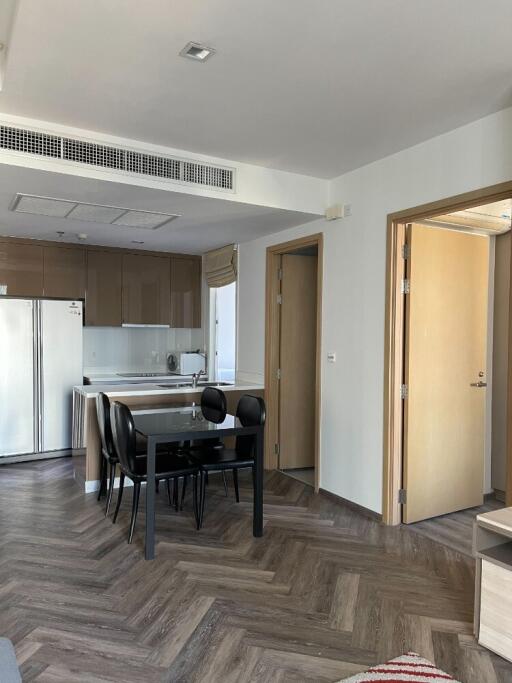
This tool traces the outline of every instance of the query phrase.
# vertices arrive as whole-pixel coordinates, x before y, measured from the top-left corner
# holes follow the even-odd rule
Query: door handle
[[[487,386],[487,382],[479,381],[475,383],[471,383],[470,386],[473,387],[482,388]]]

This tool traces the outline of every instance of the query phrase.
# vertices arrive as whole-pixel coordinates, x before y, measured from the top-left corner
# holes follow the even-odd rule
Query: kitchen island
[[[108,384],[75,386],[73,392],[73,434],[72,443],[75,460],[75,477],[87,493],[99,489],[101,454],[99,430],[96,413],[96,397],[100,391],[105,393],[110,399],[122,402],[133,410],[155,409],[169,409],[174,405],[186,403],[200,403],[201,395],[205,385],[191,386],[178,386],[170,384],[149,382],[133,384]],[[262,385],[251,383],[236,382],[228,385],[222,384],[218,387],[226,393],[228,412],[234,415],[238,401],[243,394],[248,393],[263,397],[264,390]]]

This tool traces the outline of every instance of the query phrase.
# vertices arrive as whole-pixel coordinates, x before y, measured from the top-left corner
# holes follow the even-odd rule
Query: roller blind
[[[232,244],[206,253],[204,257],[204,271],[207,283],[210,288],[215,288],[224,286],[235,282],[237,277],[237,251],[234,244]]]

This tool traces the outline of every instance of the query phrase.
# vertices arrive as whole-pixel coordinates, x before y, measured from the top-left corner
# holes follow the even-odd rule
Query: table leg
[[[155,541],[154,537],[155,525],[155,460],[156,444],[152,438],[148,436],[147,449],[147,472],[146,495],[146,524],[145,547],[145,560],[153,560],[155,556]]]
[[[260,537],[263,535],[263,478],[264,438],[263,429],[259,429],[256,435],[255,454],[254,488],[253,529],[253,536]]]

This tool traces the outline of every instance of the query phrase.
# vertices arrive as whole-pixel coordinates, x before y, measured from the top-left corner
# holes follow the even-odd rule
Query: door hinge
[[[403,489],[399,489],[398,496],[398,500],[399,504],[406,504],[407,500],[407,493],[406,489],[401,488]]]
[[[277,296],[277,304],[282,304],[282,296],[283,295],[279,294]]]
[[[279,267],[278,272],[278,280],[281,281],[282,279],[283,272],[281,267],[280,269]]]
[[[401,284],[401,293],[404,294],[409,294],[410,292],[410,280],[408,279],[402,279]]]
[[[279,381],[281,378],[281,369],[277,369],[276,376]]]
[[[401,254],[403,259],[406,260],[409,258],[410,254],[410,248],[408,244],[407,243],[402,245]]]
[[[279,455],[280,453],[280,447],[279,443],[275,443],[275,445],[274,450],[276,455]]]
[[[403,400],[408,398],[408,385],[406,384],[402,384],[400,390],[400,395]]]

